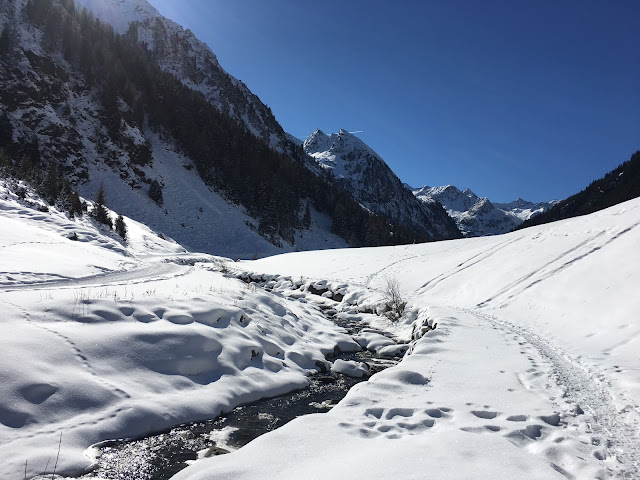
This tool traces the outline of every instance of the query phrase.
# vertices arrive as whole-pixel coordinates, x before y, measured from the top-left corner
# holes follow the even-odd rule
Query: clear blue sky
[[[149,0],[161,13],[189,29],[210,46],[226,70],[243,82],[270,107],[285,130],[303,139],[317,127],[328,133],[342,129],[364,131],[357,135],[378,152],[402,180],[414,186],[454,184],[496,201],[510,201],[519,196],[534,201],[568,197],[626,160],[640,147],[640,1],[471,0],[403,1],[375,0],[322,1],[290,0]]]

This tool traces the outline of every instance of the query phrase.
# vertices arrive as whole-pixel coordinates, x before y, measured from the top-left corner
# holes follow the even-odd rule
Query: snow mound
[[[369,376],[369,368],[364,362],[349,361],[338,359],[333,364],[331,368],[332,371],[338,373],[351,377],[359,378],[365,376]]]

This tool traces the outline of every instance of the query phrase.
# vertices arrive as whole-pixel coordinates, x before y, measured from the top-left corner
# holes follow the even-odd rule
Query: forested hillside
[[[578,216],[592,213],[640,196],[640,150],[632,155],[630,159],[600,179],[594,181],[586,188],[577,194],[557,203],[554,207],[546,212],[531,218],[518,226],[516,230]]]
[[[121,36],[112,27],[98,20],[86,9],[78,10],[72,0],[30,0],[23,5],[20,1],[4,5],[5,21],[0,35],[2,86],[0,93],[0,121],[4,125],[0,146],[4,151],[5,171],[40,184],[47,178],[68,179],[74,185],[79,185],[96,175],[86,159],[94,153],[100,168],[106,166],[116,171],[131,188],[147,190],[161,209],[163,180],[155,178],[153,168],[154,154],[148,137],[150,132],[156,132],[192,161],[203,181],[230,202],[244,207],[248,215],[257,220],[257,232],[275,245],[294,244],[296,231],[308,228],[310,208],[331,218],[331,231],[345,239],[352,246],[396,244],[439,239],[437,235],[411,233],[363,209],[351,196],[308,168],[308,160],[301,148],[291,143],[286,152],[272,149],[265,139],[255,135],[245,125],[216,108],[199,91],[189,88],[174,75],[158,66],[159,41],[152,50],[138,40],[135,23]],[[85,128],[92,121],[98,121],[94,128]],[[55,115],[56,119],[45,124],[44,120]],[[28,44],[27,39],[35,39],[36,45]]]

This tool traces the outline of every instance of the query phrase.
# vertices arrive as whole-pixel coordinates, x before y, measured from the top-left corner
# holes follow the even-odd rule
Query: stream
[[[122,439],[104,442],[95,447],[100,451],[96,466],[91,472],[76,478],[89,479],[129,480],[133,478],[143,480],[163,480],[168,479],[197,459],[228,453],[245,445],[259,436],[280,427],[299,416],[314,413],[327,412],[344,397],[352,386],[368,379],[368,377],[354,378],[327,370],[310,376],[310,385],[301,390],[239,406],[228,413],[210,420],[183,424],[143,438],[133,439]],[[354,353],[344,353],[337,351],[327,356],[327,360],[334,361],[338,359],[367,362],[371,375],[396,364],[400,358],[380,358],[370,351],[364,349]],[[321,308],[323,315],[345,329],[352,336],[364,331],[386,334],[357,321],[341,319],[334,316],[331,310]]]

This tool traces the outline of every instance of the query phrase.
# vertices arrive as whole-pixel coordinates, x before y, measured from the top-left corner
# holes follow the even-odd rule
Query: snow
[[[343,129],[340,129],[339,133],[327,135],[319,129],[316,129],[307,140],[305,140],[303,145],[306,153],[310,155],[324,168],[330,170],[336,178],[344,178],[356,182],[361,182],[363,164],[370,160],[363,156],[372,157],[382,162],[379,156],[359,138]]]
[[[399,365],[384,371],[352,389],[329,413],[304,416],[230,454],[200,462],[174,476],[175,480],[218,478],[425,478],[465,478],[636,478],[639,458],[640,333],[637,265],[640,261],[640,198],[591,215],[504,235],[407,246],[295,253],[263,259],[249,266],[257,272],[319,278],[347,284],[361,298],[379,296],[388,276],[397,278],[411,309],[416,310],[418,319],[438,326],[418,340]],[[413,322],[401,319],[397,328],[409,330]]]
[[[70,219],[54,208],[42,213],[42,202],[30,192],[24,202],[5,181],[0,188],[0,302],[4,313],[0,328],[0,447],[2,478],[22,478],[26,460],[29,475],[41,474],[55,454],[62,433],[59,473],[77,473],[90,465],[93,444],[109,439],[147,434],[185,421],[211,418],[242,403],[303,387],[321,366],[350,375],[368,375],[364,363],[325,359],[328,353],[366,348],[391,355],[408,347],[395,342],[413,340],[401,362],[353,388],[329,413],[304,416],[230,454],[202,459],[175,476],[176,480],[220,478],[425,478],[526,478],[634,478],[638,475],[640,410],[638,265],[640,261],[640,198],[597,213],[503,235],[416,245],[290,253],[245,263],[184,251],[181,246],[126,218],[131,237],[126,243],[88,218]],[[397,279],[408,309],[397,323],[382,316],[387,278]],[[343,320],[358,320],[371,325],[353,339],[321,313],[321,309]],[[76,231],[79,241],[66,238]]]
[[[145,0],[76,0],[75,3],[78,8],[86,8],[94,14],[99,19],[112,25],[117,33],[122,34],[126,32],[131,22],[142,22],[146,20],[152,20],[156,18],[164,19],[154,7]]]
[[[86,216],[74,220],[52,207],[41,213],[43,203],[30,192],[24,202],[16,197],[13,187],[2,180],[0,193],[0,302],[4,313],[0,328],[0,450],[3,460],[0,470],[1,478],[22,478],[26,460],[28,475],[41,474],[63,435],[59,472],[80,472],[90,465],[91,445],[108,439],[142,435],[187,421],[213,417],[240,404],[307,386],[308,377],[336,346],[346,350],[360,348],[343,330],[324,318],[315,304],[291,303],[284,298],[254,289],[224,272],[232,261],[202,254],[193,256],[174,242],[160,238],[145,226],[125,217],[130,236],[127,243]],[[78,235],[78,242],[67,238],[71,231]]]
[[[330,173],[338,186],[348,192],[362,207],[375,214],[386,218],[393,224],[402,226],[410,231],[418,233],[426,238],[437,239],[458,237],[460,232],[451,219],[442,210],[440,206],[418,200],[408,192],[405,186],[376,152],[359,138],[346,130],[340,129],[338,133],[326,134],[317,128],[304,142],[303,149],[315,162],[318,167]]]
[[[291,140],[275,121],[269,109],[241,81],[230,75],[220,66],[216,56],[206,44],[201,41],[189,30],[183,28],[175,22],[163,16],[150,4],[145,0],[77,0],[76,5],[81,8],[85,7],[101,20],[112,25],[117,33],[125,33],[131,23],[136,23],[139,41],[145,43],[149,49],[154,50],[158,35],[162,35],[167,49],[157,63],[163,70],[173,74],[188,88],[202,93],[213,106],[244,124],[251,133],[263,139],[276,151],[284,151]]]
[[[332,366],[332,371],[346,375],[352,377],[361,377],[369,375],[369,369],[367,365],[362,362],[350,361],[346,361],[341,359],[337,359]]]
[[[150,132],[145,133],[151,144],[154,159],[152,167],[139,167],[151,178],[158,180],[163,186],[163,206],[158,206],[148,197],[148,186],[136,189],[123,182],[118,172],[102,168],[97,164],[90,164],[90,180],[79,187],[80,194],[88,195],[102,184],[107,192],[106,204],[115,206],[120,213],[144,223],[164,235],[178,240],[187,249],[197,252],[214,252],[219,255],[235,259],[240,258],[246,259],[306,248],[337,248],[346,246],[346,241],[330,232],[331,220],[313,209],[311,229],[298,232],[294,246],[283,243],[283,248],[278,248],[259,235],[256,220],[249,216],[242,207],[231,203],[203,182],[191,160],[185,156],[171,143]]]

